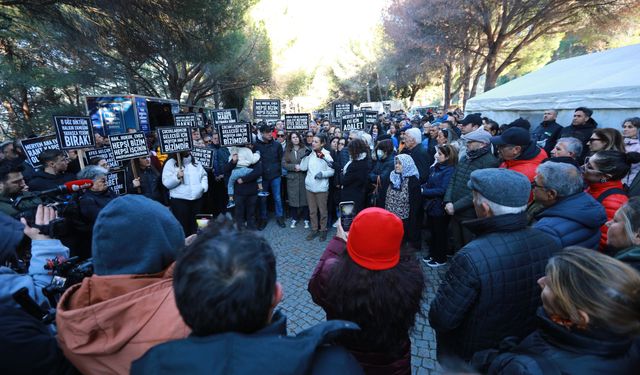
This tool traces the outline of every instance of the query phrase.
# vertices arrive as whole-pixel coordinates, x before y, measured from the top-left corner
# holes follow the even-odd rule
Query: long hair
[[[640,333],[640,274],[630,266],[616,259],[590,249],[575,247],[569,247],[550,259],[546,269],[547,283],[555,296],[554,303],[565,317],[576,323],[581,321],[580,311],[586,313],[589,318],[588,326],[604,328],[615,334],[622,335],[636,335]]]
[[[295,135],[298,137],[299,141],[299,145],[300,149],[305,147],[304,140],[300,134],[301,133],[295,132],[289,132],[287,136],[287,143],[285,148],[286,152],[290,152],[292,151],[294,146],[291,139],[292,136]]]
[[[400,261],[394,268],[380,271],[368,270],[355,263],[346,252],[333,268],[328,287],[329,292],[328,301],[330,308],[327,314],[327,319],[342,319],[355,322],[361,327],[361,331],[342,335],[340,342],[349,348],[400,353],[403,344],[409,337],[409,331],[414,326],[416,314],[420,312],[424,282],[424,277],[415,257],[402,255]]]
[[[605,145],[603,150],[612,150],[624,152],[625,151],[624,138],[620,131],[612,128],[598,128],[593,132],[596,136],[604,141]]]

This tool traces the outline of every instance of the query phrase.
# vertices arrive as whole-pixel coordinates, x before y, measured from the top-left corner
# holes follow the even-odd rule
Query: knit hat
[[[94,268],[96,275],[148,274],[161,272],[174,262],[179,249],[184,246],[185,237],[183,229],[169,209],[157,202],[140,195],[127,195],[112,200],[101,211],[96,220],[93,231],[92,250]]]
[[[481,127],[482,123],[482,118],[479,114],[475,113],[473,114],[469,114],[459,122],[463,125],[473,124]]]
[[[16,249],[18,245],[22,240],[24,236],[24,225],[12,217],[3,213],[0,213],[0,263],[3,264],[8,259],[15,255]]]
[[[506,130],[499,136],[495,136],[491,138],[491,143],[497,146],[504,145],[513,145],[524,146],[528,145],[531,141],[531,137],[529,131],[523,128],[519,127],[514,127]]]
[[[371,270],[384,270],[392,268],[398,264],[400,256],[400,249],[404,232],[402,220],[392,213],[381,208],[373,207],[362,210],[354,219],[351,225],[347,242],[347,250],[350,257],[353,261],[364,268]]]
[[[485,144],[489,144],[491,140],[492,135],[483,128],[484,127],[479,127],[479,128],[462,136],[461,138],[467,142],[473,142],[471,141],[480,142]]]
[[[470,176],[470,179],[467,185],[471,189],[476,191],[489,200],[500,205],[510,207],[521,207],[527,205],[530,196],[531,186],[529,179],[524,175],[515,171],[502,168],[488,168],[473,171]]]
[[[412,128],[406,131],[405,132],[405,137],[409,136],[409,137],[413,138],[416,142],[420,143],[422,139],[422,135],[421,131],[417,128]]]

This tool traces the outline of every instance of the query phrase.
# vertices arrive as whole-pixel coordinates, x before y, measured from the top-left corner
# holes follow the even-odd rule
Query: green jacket
[[[469,159],[466,155],[458,164],[447,188],[443,201],[446,203],[453,203],[455,215],[465,217],[475,217],[475,212],[473,211],[472,192],[468,187],[467,184],[470,179],[470,174],[477,169],[494,168],[498,167],[500,162],[490,151],[485,154],[475,159]]]
[[[41,199],[37,196],[31,193],[27,192],[22,194],[23,198],[20,203],[18,207],[14,207],[15,199],[7,197],[0,196],[0,212],[1,212],[10,216],[17,218],[21,212],[30,211],[34,211],[38,205],[42,203]]]
[[[640,246],[634,246],[629,248],[628,248],[621,251],[616,254],[615,258],[623,262],[628,264],[633,267],[640,272]]]

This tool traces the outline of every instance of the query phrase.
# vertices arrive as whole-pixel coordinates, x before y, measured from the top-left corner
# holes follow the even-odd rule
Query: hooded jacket
[[[230,375],[250,374],[362,374],[362,370],[354,359],[343,348],[326,345],[342,331],[357,329],[357,324],[338,320],[322,323],[302,332],[295,337],[287,336],[286,327],[286,318],[281,313],[275,312],[270,325],[252,334],[242,334],[234,332],[227,332],[205,337],[191,336],[187,338],[162,344],[154,347],[132,365],[131,375],[154,374],[152,375],[171,374],[211,375],[218,374]]]
[[[533,140],[536,142],[537,146],[543,149],[550,155],[551,151],[555,146],[562,130],[564,128],[554,120],[550,121],[545,121],[541,122],[537,128],[533,130],[531,135]]]
[[[179,168],[175,159],[168,159],[165,164],[162,173],[162,181],[164,186],[169,189],[170,198],[189,200],[198,200],[208,189],[208,179],[207,174],[202,165],[184,162],[183,164],[184,174],[183,180],[178,179],[177,175]]]
[[[536,215],[537,222],[533,226],[533,227],[546,233],[555,240],[558,245],[562,248],[570,246],[579,246],[597,250],[601,235],[600,227],[608,220],[603,206],[589,195],[583,192],[571,196],[562,198],[553,205],[545,209],[540,213]]]
[[[607,221],[612,219],[618,209],[628,201],[628,196],[621,194],[613,194],[606,197],[601,203],[605,210],[607,218]],[[589,194],[596,200],[605,192],[610,189],[618,189],[623,190],[623,186],[621,180],[616,180],[612,181],[590,183],[586,191]],[[601,227],[601,235],[599,249],[602,250],[607,246],[607,236],[608,228],[604,223]]]
[[[159,343],[186,337],[190,331],[183,321],[176,306],[172,285],[173,265],[161,273],[146,275],[131,275],[93,276],[70,288],[62,297],[58,305],[56,320],[58,328],[58,342],[65,355],[83,374],[128,374],[132,362],[143,355],[147,350]]]
[[[58,186],[75,179],[75,175],[71,173],[64,173],[55,175],[45,172],[44,169],[40,169],[35,172],[33,176],[28,182],[29,190],[34,192],[47,190],[50,189],[55,188]]]
[[[536,170],[540,163],[548,157],[546,152],[542,149],[536,146],[535,142],[532,142],[524,148],[520,156],[516,159],[504,161],[500,166],[500,168],[504,168],[516,171],[526,176],[532,182],[536,174]]]

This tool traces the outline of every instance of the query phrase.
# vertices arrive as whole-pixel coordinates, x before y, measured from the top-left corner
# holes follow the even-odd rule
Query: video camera
[[[52,307],[56,306],[63,293],[70,287],[81,282],[86,277],[92,276],[94,272],[92,258],[83,261],[78,257],[73,257],[66,259],[63,257],[58,257],[48,260],[44,267],[45,270],[49,270],[53,277],[51,283],[47,286],[43,288],[43,293],[48,299]]]

